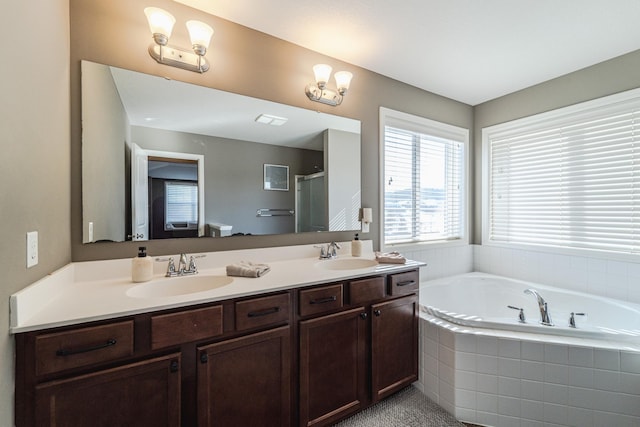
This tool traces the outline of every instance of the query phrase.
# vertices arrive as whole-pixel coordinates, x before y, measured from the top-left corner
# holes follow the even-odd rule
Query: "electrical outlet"
[[[27,260],[26,264],[27,268],[33,267],[38,264],[38,231],[33,231],[31,232],[27,232]]]

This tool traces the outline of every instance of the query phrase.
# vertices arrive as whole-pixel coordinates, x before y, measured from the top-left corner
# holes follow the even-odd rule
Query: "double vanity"
[[[363,257],[351,257],[345,243],[335,259],[318,260],[318,249],[312,245],[208,253],[198,260],[199,274],[180,277],[164,277],[167,261],[155,262],[153,280],[140,284],[130,282],[131,259],[74,263],[11,296],[11,330],[16,340],[16,426],[116,425],[155,426],[326,426],[359,411],[418,380],[418,308],[419,268],[425,264],[409,261],[404,264],[377,264],[370,241],[364,241]],[[270,271],[260,278],[226,277],[225,266],[242,261],[270,264]]]

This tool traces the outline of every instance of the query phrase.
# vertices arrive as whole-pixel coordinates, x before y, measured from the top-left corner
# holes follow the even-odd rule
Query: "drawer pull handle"
[[[412,285],[416,283],[415,280],[408,280],[410,281],[405,281],[397,283],[396,287],[397,286],[399,287]]]
[[[309,304],[321,304],[326,303],[333,302],[337,300],[337,297],[335,296],[331,296],[329,297],[322,298],[311,300],[310,300]]]
[[[102,349],[107,348],[116,344],[117,343],[116,339],[110,338],[112,339],[108,339],[106,343],[90,347],[85,348],[73,349],[61,349],[56,351],[56,355],[64,357],[73,355],[78,354],[85,353]]]
[[[381,316],[381,311],[379,309],[375,309],[377,310],[374,310],[374,314],[378,317]]]
[[[272,314],[279,312],[280,308],[278,307],[274,307],[260,311],[250,312],[246,315],[251,318],[264,316]]]

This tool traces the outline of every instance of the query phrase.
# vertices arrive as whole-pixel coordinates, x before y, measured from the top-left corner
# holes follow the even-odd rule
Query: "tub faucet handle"
[[[518,310],[519,310],[519,313],[518,318],[520,323],[526,323],[525,315],[524,313],[524,309],[522,308],[517,307],[509,305],[507,307],[511,309]]]
[[[570,314],[569,325],[571,327],[576,329],[575,316],[584,316],[587,314],[585,313],[577,313],[571,312]]]

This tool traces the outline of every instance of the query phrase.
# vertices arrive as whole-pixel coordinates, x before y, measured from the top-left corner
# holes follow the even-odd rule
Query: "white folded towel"
[[[406,263],[406,258],[398,252],[394,251],[395,252],[383,253],[379,252],[375,252],[376,259],[379,263],[402,264]]]
[[[227,276],[249,277],[256,278],[262,276],[270,271],[270,266],[266,264],[253,263],[248,261],[242,261],[238,263],[226,266],[226,272]]]

